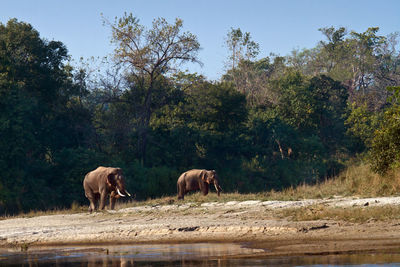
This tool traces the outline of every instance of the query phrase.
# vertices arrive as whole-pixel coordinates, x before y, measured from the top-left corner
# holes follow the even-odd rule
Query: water
[[[102,246],[31,248],[26,252],[16,249],[0,249],[0,266],[123,266],[400,266],[400,254],[387,254],[383,253],[371,254],[336,255],[312,256],[269,257],[263,256],[264,250],[248,248],[245,244],[227,243],[197,243],[195,244],[162,244],[140,245]]]

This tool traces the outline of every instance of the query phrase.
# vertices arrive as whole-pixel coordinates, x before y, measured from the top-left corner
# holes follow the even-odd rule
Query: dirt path
[[[276,216],[277,211],[290,208],[299,208],[316,205],[339,207],[361,206],[366,208],[383,205],[400,205],[400,197],[361,199],[339,198],[320,200],[286,201],[252,201],[219,203],[215,202],[198,204],[142,206],[121,209],[114,211],[97,212],[92,214],[84,213],[6,219],[0,221],[0,246],[20,246],[80,244],[125,243],[178,242],[199,242],[203,241],[216,242],[246,242],[250,241],[257,247],[267,249],[265,253],[269,255],[288,255],[308,253],[351,253],[359,251],[382,250],[398,250],[400,246],[400,221],[370,222],[362,224],[328,220],[306,221],[296,222]]]

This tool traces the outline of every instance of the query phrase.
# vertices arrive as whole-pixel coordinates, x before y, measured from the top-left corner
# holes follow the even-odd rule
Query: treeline
[[[344,168],[347,160],[362,153],[372,159],[374,170],[383,174],[398,164],[400,157],[397,149],[400,145],[400,111],[399,107],[400,55],[397,49],[397,35],[378,36],[378,28],[369,28],[364,33],[348,32],[343,28],[320,28],[324,39],[314,48],[294,51],[288,56],[272,55],[259,59],[259,45],[252,39],[250,34],[234,28],[227,36],[227,47],[230,53],[228,70],[220,81],[211,81],[195,73],[177,72],[179,65],[186,62],[198,62],[197,53],[200,48],[197,37],[188,32],[182,32],[182,21],[178,19],[172,24],[158,18],[149,29],[141,25],[136,17],[128,14],[113,22],[103,20],[112,30],[112,39],[116,47],[111,67],[95,73],[91,69],[70,66],[67,49],[61,42],[44,40],[30,24],[13,19],[0,28],[0,213],[11,213],[33,209],[44,209],[70,207],[73,202],[83,204],[87,202],[82,187],[83,175],[100,165],[121,167],[125,173],[128,190],[141,199],[176,194],[176,181],[180,173],[191,168],[217,169],[224,191],[255,192],[273,189],[277,190],[302,183],[312,183],[334,176]]]

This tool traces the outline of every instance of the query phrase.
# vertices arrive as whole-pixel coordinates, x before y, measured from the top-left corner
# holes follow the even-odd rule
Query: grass
[[[32,210],[28,212],[25,213],[21,213],[17,215],[4,215],[0,217],[0,221],[1,220],[12,218],[28,218],[41,216],[56,215],[66,214],[83,213],[88,211],[88,207],[86,206],[80,206],[77,202],[73,202],[71,206],[71,208],[56,209],[46,210]]]
[[[215,192],[210,192],[207,196],[203,196],[200,192],[195,192],[185,195],[185,200],[178,200],[176,195],[172,196],[166,196],[158,198],[153,199],[149,199],[141,201],[130,201],[123,203],[116,203],[116,209],[141,206],[147,206],[170,205],[182,205],[190,203],[192,205],[198,206],[204,203],[213,202],[221,202],[223,203],[231,201],[262,200],[260,201],[271,200],[267,193],[260,193],[242,194],[237,192],[235,193],[223,193],[218,197]]]
[[[384,221],[400,219],[400,207],[387,205],[388,206],[366,207],[348,207],[344,208],[334,207],[329,207],[320,205],[316,206],[280,210],[275,214],[282,218],[287,218],[291,220],[298,221],[327,220],[338,220],[356,223],[363,223],[373,221]]]
[[[167,196],[159,198],[154,199],[150,199],[143,201],[133,202],[126,205],[131,206],[139,206],[148,205],[152,206],[157,205],[167,205],[176,204],[181,205],[189,203],[194,203],[200,205],[203,203],[212,202],[224,202],[235,201],[258,200],[267,200],[271,199],[266,195],[268,194],[262,193],[242,194],[237,192],[235,193],[223,193],[218,197],[216,193],[210,192],[207,196],[203,196],[199,191],[194,193],[190,193],[186,195],[184,200],[177,200],[177,196]],[[121,207],[121,204],[118,205]]]
[[[369,165],[364,163],[360,163],[351,165],[336,177],[329,179],[327,179],[322,182],[312,185],[303,184],[296,187],[291,187],[279,192],[272,191],[265,193],[270,198],[280,200],[318,199],[319,198],[331,198],[335,196],[350,196],[369,197],[398,195],[400,191],[400,169],[382,176],[372,172]]]

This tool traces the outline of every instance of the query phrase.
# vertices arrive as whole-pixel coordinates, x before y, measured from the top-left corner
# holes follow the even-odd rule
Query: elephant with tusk
[[[219,197],[222,189],[219,185],[218,176],[215,170],[210,170],[194,169],[185,172],[179,177],[177,183],[178,199],[184,199],[185,194],[190,191],[200,190],[204,196],[208,194],[209,186],[211,184],[213,184]]]
[[[96,169],[90,172],[86,175],[84,179],[83,184],[85,195],[90,201],[89,212],[95,211],[98,201],[100,200],[99,210],[103,210],[105,206],[107,196],[110,195],[110,209],[114,209],[115,203],[118,198],[122,197],[131,196],[131,195],[125,188],[125,180],[121,168],[105,167],[100,166]]]

